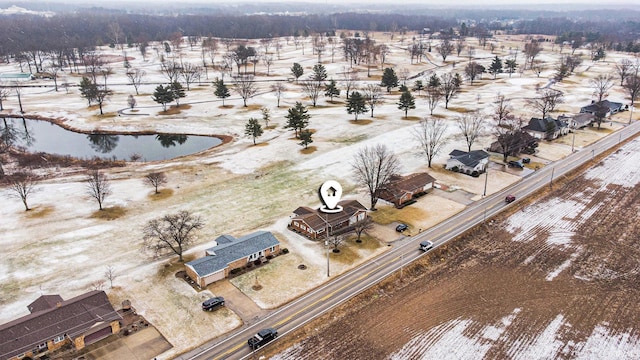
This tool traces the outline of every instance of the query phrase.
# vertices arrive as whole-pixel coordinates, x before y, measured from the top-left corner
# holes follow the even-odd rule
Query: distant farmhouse
[[[228,235],[219,236],[215,241],[216,245],[210,248],[206,249],[204,257],[192,261],[185,264],[186,274],[202,288],[216,281],[221,280],[226,278],[232,270],[246,266],[250,262],[260,260],[278,253],[280,249],[280,243],[271,232],[263,231],[258,231],[236,239],[232,236]]]
[[[327,229],[331,235],[347,232],[352,229],[355,224],[365,220],[367,216],[367,211],[365,207],[356,200],[343,200],[338,203],[343,209],[341,212],[328,214],[305,206],[297,208],[294,212],[289,225],[289,229],[299,233],[311,239],[325,238]]]
[[[0,326],[0,358],[9,360],[20,359],[48,358],[48,354],[67,346],[71,346],[77,350],[91,344],[120,331],[120,322],[121,318],[109,301],[105,292],[96,290],[78,296],[65,301],[58,295],[43,295],[27,306],[30,314]]]
[[[556,119],[549,117],[545,117],[544,119],[536,118],[531,118],[528,125],[524,126],[522,129],[528,133],[533,137],[537,139],[541,139],[552,140],[569,133],[569,126],[564,120]]]
[[[445,169],[460,172],[469,175],[478,175],[486,171],[488,164],[490,155],[486,152],[482,150],[476,150],[468,152],[457,150],[453,150],[449,155],[450,157],[447,161]]]
[[[390,179],[389,183],[380,190],[379,194],[379,198],[394,205],[397,209],[403,207],[415,202],[415,198],[416,198],[425,194],[434,187],[436,179],[425,172],[415,173],[404,176],[397,175],[393,175]]]

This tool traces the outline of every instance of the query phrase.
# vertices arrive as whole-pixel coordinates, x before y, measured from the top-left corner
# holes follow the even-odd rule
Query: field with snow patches
[[[289,214],[299,206],[318,206],[317,187],[328,178],[340,181],[346,198],[356,198],[368,207],[367,196],[351,177],[351,156],[365,145],[387,144],[400,159],[403,173],[430,171],[441,184],[468,192],[476,199],[481,195],[485,179],[442,171],[449,152],[465,146],[452,120],[462,112],[478,109],[491,123],[492,105],[497,93],[511,97],[515,114],[528,118],[535,115],[523,103],[553,76],[553,62],[563,56],[545,43],[542,57],[549,65],[539,78],[530,71],[511,75],[501,74],[496,81],[486,75],[471,86],[466,82],[448,110],[441,103],[433,114],[448,120],[450,140],[429,170],[412,134],[420,118],[429,115],[426,98],[416,95],[416,110],[410,110],[408,120],[397,106],[398,92],[384,93],[384,102],[375,109],[374,117],[364,113],[356,124],[345,110],[344,95],[331,102],[321,97],[314,108],[298,84],[287,82],[293,62],[302,63],[307,77],[317,58],[306,45],[307,52],[280,38],[283,46],[267,77],[265,66],[257,64],[258,91],[245,108],[235,93],[223,103],[213,95],[212,80],[222,74],[213,69],[189,90],[180,107],[165,113],[151,98],[155,87],[167,79],[160,73],[161,53],[152,50],[144,60],[135,49],[125,49],[131,66],[147,71],[138,96],[128,82],[122,61],[110,64],[109,88],[114,91],[100,116],[96,106],[89,107],[75,86],[55,92],[52,87],[29,87],[20,91],[25,115],[47,118],[79,131],[159,132],[231,136],[231,142],[204,152],[162,162],[133,162],[103,171],[111,181],[113,192],[105,201],[105,208],[121,207],[125,214],[108,221],[96,217],[97,203],[86,196],[85,169],[60,167],[38,170],[45,177],[29,200],[32,210],[27,212],[6,187],[0,188],[0,245],[3,257],[0,267],[0,323],[28,314],[26,306],[41,294],[59,294],[66,299],[86,292],[105,279],[106,266],[114,266],[117,275],[113,289],[104,286],[115,305],[127,298],[175,347],[159,358],[168,358],[241,326],[244,321],[231,310],[202,314],[200,302],[213,294],[208,289],[197,292],[174,276],[181,266],[175,257],[156,258],[140,251],[142,225],[153,218],[186,209],[202,217],[205,224],[185,259],[198,258],[217,236],[224,234],[240,236],[259,229],[273,230],[292,252],[258,271],[264,286],[260,293],[251,291],[255,273],[231,281],[260,307],[271,309],[287,302],[323,282],[324,247],[285,230]],[[532,233],[548,234],[540,248],[519,260],[518,267],[534,264],[549,252],[564,254],[545,270],[546,283],[554,283],[592,252],[571,234],[577,234],[576,223],[587,225],[589,209],[603,210],[576,195],[562,201],[573,206],[562,215],[566,222],[530,224]],[[567,82],[553,85],[565,93],[565,102],[559,106],[558,113],[575,113],[592,99],[588,80],[600,73],[610,72],[617,61],[630,56],[611,52],[605,61],[594,63],[587,60]],[[445,63],[434,53],[428,54],[430,61],[411,64],[404,49],[409,42],[375,33],[376,40],[390,45],[387,67],[410,73],[460,71],[466,57],[451,56]],[[304,153],[292,133],[283,128],[286,112],[297,100],[306,105],[311,116],[309,127],[314,130],[314,152]],[[464,207],[431,193],[417,204],[428,214],[441,207],[445,210],[422,222],[426,228]],[[619,128],[628,118],[628,112],[617,115],[599,131],[587,129],[575,135],[577,149]],[[243,133],[248,117],[261,118],[260,108],[270,109],[272,121],[256,146]],[[565,140],[552,144],[543,143],[532,160],[543,166],[569,153],[572,146]],[[477,57],[486,67],[493,56],[507,57],[509,48],[523,45],[523,38],[496,37],[496,54],[476,46]],[[335,261],[332,277],[388,249],[384,246],[358,249],[353,245],[353,262]],[[489,194],[519,180],[521,175],[496,163],[497,171],[489,171]],[[141,181],[147,173],[161,170],[167,174],[170,197],[154,198],[152,189]],[[583,348],[607,343],[607,339],[635,339],[635,333],[610,332],[604,321]],[[469,313],[445,319],[435,325],[463,331],[482,325]],[[334,63],[326,53],[321,60],[330,78],[340,79],[348,65],[338,53]],[[488,324],[508,332],[512,325],[499,326],[498,320],[521,308],[515,322],[526,313],[526,305],[515,302]],[[578,273],[584,280],[620,274],[629,269],[584,269]],[[184,46],[175,53],[184,61],[201,64],[201,48]],[[365,65],[353,66],[359,71],[359,86],[378,82],[383,69],[378,65],[367,79]],[[268,85],[273,80],[285,81],[286,89],[278,108]],[[3,103],[3,115],[18,116],[18,99],[12,93]],[[79,84],[82,75],[65,71],[57,83]],[[485,148],[493,140],[488,127],[473,148]],[[609,100],[624,101],[625,95],[617,85],[609,93]],[[18,170],[17,164],[5,156],[2,163],[9,174]],[[2,64],[0,73],[18,73],[18,64]],[[129,94],[137,100],[136,116],[126,109]],[[122,54],[121,50],[104,47],[97,50],[113,58]],[[308,265],[306,272],[284,271],[301,263]],[[538,211],[543,221],[543,210],[531,205],[521,216]],[[399,352],[409,338],[389,348]],[[35,80],[32,84],[53,85],[51,80]],[[518,242],[526,246],[536,239],[521,238]],[[480,338],[469,336],[466,342],[471,345]],[[261,47],[256,40],[244,45]],[[217,62],[222,58],[223,48],[216,55]],[[505,226],[516,230],[517,223]],[[392,239],[380,238],[381,244]],[[292,284],[285,291],[282,284]]]

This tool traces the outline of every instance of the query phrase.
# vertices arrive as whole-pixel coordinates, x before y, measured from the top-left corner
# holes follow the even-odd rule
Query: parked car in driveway
[[[408,225],[402,223],[396,226],[396,231],[399,232],[403,232],[408,229]]]
[[[524,166],[520,161],[509,161],[508,163],[508,167],[517,168],[521,169],[525,167]]]
[[[202,303],[202,309],[205,311],[212,311],[222,306],[224,306],[224,298],[222,297],[214,297],[207,300]]]
[[[277,337],[277,331],[273,328],[267,328],[261,330],[256,334],[252,337],[248,339],[248,344],[252,350],[256,350],[260,347],[265,345]]]
[[[507,204],[512,202],[516,200],[516,197],[513,195],[508,195],[505,197],[505,201]]]
[[[525,164],[529,164],[531,161],[531,159],[527,157],[525,157],[521,159],[522,163]]]

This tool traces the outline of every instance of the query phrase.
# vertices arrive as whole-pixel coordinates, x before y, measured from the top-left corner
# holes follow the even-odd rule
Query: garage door
[[[87,335],[86,334],[84,339],[85,345],[86,346],[96,342],[110,335],[111,335],[112,331],[111,326],[106,326],[108,327],[99,330],[93,333]]]

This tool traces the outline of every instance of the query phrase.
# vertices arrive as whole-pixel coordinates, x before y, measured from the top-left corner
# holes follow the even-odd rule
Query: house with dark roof
[[[59,295],[43,295],[27,306],[31,314],[4,324],[0,325],[0,359],[5,360],[39,358],[66,346],[70,346],[78,350],[120,331],[120,323],[121,317],[112,306],[104,291],[95,290],[64,301]]]
[[[568,124],[562,120],[557,120],[550,117],[545,117],[544,119],[536,118],[531,118],[528,125],[521,128],[535,138],[540,139],[553,140],[563,135],[567,135],[569,131]]]
[[[557,119],[566,122],[570,130],[580,129],[590,125],[594,122],[594,115],[590,113],[578,113],[580,114],[566,115],[559,115]]]
[[[356,200],[343,200],[337,204],[342,207],[342,211],[335,213],[326,213],[322,212],[318,209],[313,209],[305,206],[297,208],[293,213],[289,226],[290,230],[297,232],[311,239],[323,238],[327,236],[327,230],[329,235],[335,235],[346,232],[352,229],[355,224],[365,220],[367,216],[367,211],[365,207]]]
[[[460,172],[470,175],[479,174],[485,172],[489,161],[489,154],[482,150],[476,150],[468,152],[458,150],[454,150],[448,155],[451,157],[447,161],[445,169]]]
[[[415,198],[416,198],[425,194],[434,187],[436,179],[425,172],[415,173],[404,176],[396,175],[391,176],[389,182],[379,191],[378,195],[380,199],[393,204],[396,208],[400,208],[415,202]]]
[[[589,105],[580,108],[580,113],[587,113],[591,114],[595,116],[600,111],[605,112],[603,118],[610,115],[615,114],[623,110],[622,105],[624,104],[616,102],[612,102],[608,100],[603,100],[600,102],[596,102],[594,101]]]
[[[205,250],[205,256],[201,258],[191,261],[185,264],[186,273],[192,279],[202,288],[216,281],[225,279],[233,269],[245,267],[249,262],[263,259],[279,252],[280,244],[270,231],[258,231],[235,239],[232,235],[222,235],[215,239],[216,245]]]

